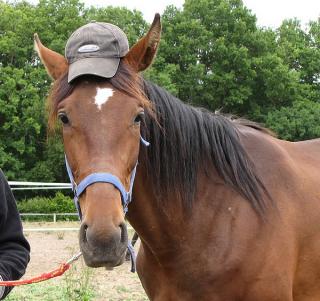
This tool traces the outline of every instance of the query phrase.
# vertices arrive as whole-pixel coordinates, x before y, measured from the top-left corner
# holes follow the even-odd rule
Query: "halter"
[[[67,171],[70,181],[72,185],[72,189],[74,193],[74,202],[77,209],[78,215],[80,220],[82,220],[82,215],[81,208],[79,203],[79,199],[81,195],[86,189],[89,186],[95,183],[99,182],[105,183],[109,183],[119,190],[121,196],[121,200],[123,208],[125,215],[128,211],[128,206],[132,199],[132,191],[136,173],[136,169],[138,164],[138,159],[131,173],[130,178],[130,186],[128,192],[118,177],[110,173],[93,173],[84,178],[79,184],[76,184],[73,174],[65,154],[65,162]],[[135,272],[136,268],[136,258],[134,250],[130,240],[128,242],[128,251],[130,255],[131,259],[131,272]],[[148,146],[151,144],[140,136],[140,140],[143,145]]]

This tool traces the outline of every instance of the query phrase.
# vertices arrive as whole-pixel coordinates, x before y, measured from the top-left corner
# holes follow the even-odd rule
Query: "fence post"
[[[54,213],[53,216],[53,222],[56,223],[56,213]]]

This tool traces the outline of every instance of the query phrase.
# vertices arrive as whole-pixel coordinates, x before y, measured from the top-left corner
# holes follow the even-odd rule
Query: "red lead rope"
[[[30,284],[45,281],[62,275],[70,268],[71,264],[72,263],[78,259],[82,254],[81,255],[81,252],[75,255],[65,263],[63,263],[56,269],[47,273],[44,273],[39,276],[34,277],[29,279],[12,281],[0,281],[0,286],[17,286]]]
[[[66,271],[71,267],[69,266],[71,265],[63,263],[65,264],[61,264],[60,267],[50,272],[41,274],[40,276],[34,277],[29,279],[12,281],[0,281],[0,286],[16,286],[29,284],[41,282],[55,277],[61,276]]]

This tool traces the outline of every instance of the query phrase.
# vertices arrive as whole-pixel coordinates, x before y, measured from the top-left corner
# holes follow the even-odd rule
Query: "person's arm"
[[[21,278],[24,274],[30,258],[30,246],[23,234],[21,220],[17,208],[15,200],[7,181],[3,173],[0,168],[0,275],[3,280],[16,280]],[[6,287],[2,290],[0,286],[0,300],[4,299],[11,290],[11,287]]]

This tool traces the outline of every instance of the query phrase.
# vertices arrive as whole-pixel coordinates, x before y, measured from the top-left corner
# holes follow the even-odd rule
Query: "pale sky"
[[[275,28],[279,26],[284,19],[296,17],[301,21],[304,26],[309,20],[315,20],[320,17],[320,0],[243,0],[245,6],[251,10],[257,17],[258,21],[258,25]],[[156,12],[162,13],[166,6],[172,4],[180,8],[181,8],[185,0],[158,0],[154,1],[148,0],[149,1],[135,0],[82,0],[88,5],[92,5],[102,7],[110,5],[115,6],[123,6],[132,9],[136,9],[140,11],[144,14],[145,19],[149,22],[153,21],[153,17]]]

